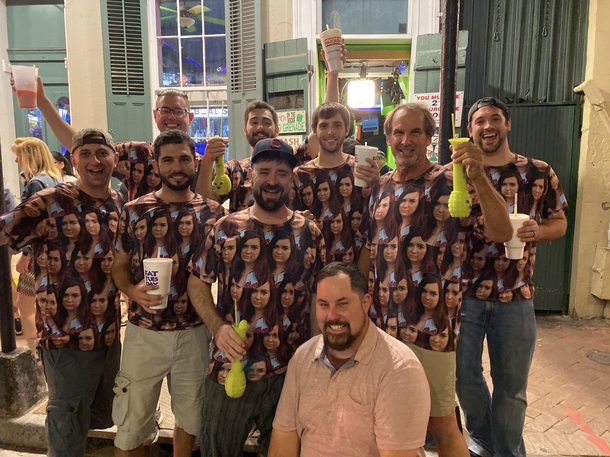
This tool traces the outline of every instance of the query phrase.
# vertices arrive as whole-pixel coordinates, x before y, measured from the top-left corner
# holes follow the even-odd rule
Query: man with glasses
[[[457,393],[464,412],[470,437],[469,447],[472,454],[487,457],[496,455],[509,456],[525,456],[523,429],[527,404],[526,395],[527,382],[536,340],[536,326],[533,301],[534,288],[532,281],[537,243],[553,241],[566,233],[567,225],[564,210],[567,206],[566,199],[555,173],[547,163],[511,152],[507,138],[512,126],[508,110],[503,102],[493,97],[479,99],[471,108],[468,115],[468,131],[474,142],[457,148],[456,156],[477,149],[483,150],[482,158],[485,174],[501,193],[508,206],[518,202],[518,212],[531,216],[515,234],[526,244],[523,254],[516,259],[509,259],[500,240],[486,232],[494,217],[475,205],[471,217],[475,222],[471,239],[480,242],[472,245],[473,254],[486,253],[487,262],[483,270],[492,271],[498,292],[482,300],[477,298],[474,286],[465,292],[461,315],[461,333],[457,351]],[[494,388],[492,398],[482,373],[482,351],[485,338],[488,346]],[[484,240],[488,243],[482,250],[480,240]],[[475,184],[477,195],[481,200],[481,194]]]
[[[450,217],[447,204],[452,188],[452,175],[451,170],[427,159],[427,148],[436,130],[435,119],[422,104],[405,104],[396,108],[386,116],[384,129],[388,144],[395,158],[396,170],[383,175],[373,187],[370,199],[370,225],[367,245],[362,249],[359,265],[368,275],[369,268],[373,267],[374,287],[373,296],[378,298],[373,318],[385,331],[390,316],[396,316],[399,326],[397,337],[410,347],[422,363],[431,387],[431,408],[428,430],[435,438],[440,456],[469,457],[468,449],[458,426],[455,410],[455,368],[456,364],[454,336],[458,329],[451,328],[443,296],[443,287],[447,282],[461,284],[461,269],[464,250],[464,233],[469,222]],[[485,236],[502,241],[510,239],[512,232],[505,201],[492,185],[483,171],[482,151],[473,144],[454,154],[454,161],[464,163],[468,175],[478,193],[481,207],[490,222],[485,227]]]
[[[157,92],[156,106],[153,112],[154,120],[160,133],[170,129],[175,129],[187,132],[195,114],[191,112],[187,92],[175,89],[165,89]],[[71,125],[64,121],[53,103],[46,95],[41,78],[38,78],[37,99],[37,106],[55,136],[66,149],[70,150],[72,138],[76,131]],[[146,166],[152,161],[153,153],[152,143],[135,141],[117,143],[116,147],[119,157],[114,176],[127,184],[132,163],[141,162],[146,162]]]

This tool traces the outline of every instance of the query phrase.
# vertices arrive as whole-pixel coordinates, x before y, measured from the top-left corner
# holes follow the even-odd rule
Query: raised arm
[[[205,197],[222,203],[223,200],[214,193],[212,185],[214,164],[216,158],[224,155],[227,141],[221,138],[213,138],[208,140],[204,156],[201,158],[200,167],[196,188],[197,193]]]
[[[38,77],[37,98],[37,105],[45,120],[60,143],[70,152],[72,145],[72,138],[76,131],[71,125],[64,121],[56,108],[49,98],[46,95],[42,81],[40,77]]]
[[[468,142],[456,147],[452,156],[454,162],[463,164],[467,174],[474,186],[478,196],[485,223],[484,230],[485,237],[495,242],[504,242],[512,239],[513,231],[508,212],[508,207],[506,201],[496,190],[486,175],[483,163],[483,152],[478,146],[471,142]]]

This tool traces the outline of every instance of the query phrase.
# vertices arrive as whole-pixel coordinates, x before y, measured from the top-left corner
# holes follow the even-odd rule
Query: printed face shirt
[[[31,245],[34,258],[36,293],[36,322],[39,345],[44,349],[65,348],[84,351],[105,349],[120,341],[120,306],[117,291],[112,281],[111,271],[114,258],[113,244],[119,225],[123,202],[119,194],[112,190],[108,199],[96,199],[81,191],[72,183],[66,183],[42,191],[20,205],[14,210],[0,217],[0,242],[5,243],[16,249]]]
[[[342,165],[332,168],[321,168],[312,161],[304,164],[295,169],[293,188],[294,199],[293,204],[294,208],[302,211],[309,210],[315,217],[317,226],[321,230],[326,241],[326,262],[343,261],[357,264],[360,251],[366,240],[368,224],[368,208],[366,200],[370,194],[371,189],[354,186],[354,179],[355,157],[350,155]]]
[[[121,220],[121,227],[126,229],[121,232],[117,242],[119,253],[132,256],[132,265],[131,270],[136,284],[144,279],[143,259],[156,258],[159,252],[162,258],[169,258],[173,260],[171,285],[167,307],[162,314],[151,315],[135,302],[132,301],[127,315],[131,323],[147,329],[165,331],[189,329],[202,324],[189,299],[187,292],[188,272],[186,268],[192,256],[206,249],[205,242],[217,220],[225,214],[225,210],[216,202],[204,198],[197,194],[190,202],[166,202],[158,198],[154,192],[128,203],[125,207]]]
[[[467,251],[463,271],[464,287],[468,295],[482,300],[506,302],[518,300],[531,299],[534,293],[533,278],[537,247],[535,243],[526,243],[522,259],[507,259],[504,243],[494,243],[483,236],[484,220],[474,187],[467,183],[473,202],[473,206],[470,218],[462,222],[472,226],[473,230],[467,239]],[[514,205],[516,196],[518,212],[529,216],[540,223],[563,212],[567,207],[567,201],[556,174],[547,163],[515,154],[514,161],[502,167],[486,167],[486,172],[492,184],[505,199],[509,207],[509,213],[514,213]]]
[[[310,334],[309,323],[311,292],[314,277],[322,262],[318,255],[324,248],[321,232],[313,222],[296,213],[286,223],[275,225],[264,225],[250,215],[250,208],[224,217],[216,224],[205,243],[208,249],[194,255],[190,267],[191,272],[205,282],[212,283],[218,278],[217,312],[229,323],[245,320],[249,323],[246,345],[248,353],[243,362],[247,378],[251,383],[286,371],[288,361],[298,346],[308,339]],[[209,373],[210,379],[223,385],[230,365],[226,356],[217,350],[213,350]]]
[[[231,180],[232,188],[228,196],[229,200],[229,212],[232,213],[245,209],[253,205],[254,201],[251,188],[250,173],[252,165],[250,156],[242,160],[233,159],[225,163],[225,173]]]
[[[431,164],[430,168],[417,179],[405,181],[395,181],[396,172],[391,172],[381,177],[373,189],[369,203],[371,218],[367,247],[371,250],[371,270],[369,280],[369,292],[374,296],[370,315],[375,323],[393,337],[428,349],[442,352],[455,350],[455,335],[458,330],[454,324],[461,298],[461,269],[465,254],[466,229],[462,227],[459,220],[450,216],[448,208],[449,196],[452,190],[452,173],[437,164]]]

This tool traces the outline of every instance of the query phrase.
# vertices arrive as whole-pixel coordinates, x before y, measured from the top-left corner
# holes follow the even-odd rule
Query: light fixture
[[[361,109],[374,107],[375,103],[375,85],[374,81],[365,79],[366,77],[366,67],[363,61],[360,71],[360,79],[350,81],[347,86],[348,94],[348,105],[350,108]]]

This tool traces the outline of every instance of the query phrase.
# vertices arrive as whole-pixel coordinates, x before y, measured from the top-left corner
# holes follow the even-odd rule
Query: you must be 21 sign
[[[440,93],[421,93],[419,94],[414,94],[416,102],[424,104],[432,114],[436,121],[438,128],[440,120]],[[462,115],[464,92],[460,91],[456,92],[455,115],[455,119],[456,127],[460,127]]]

